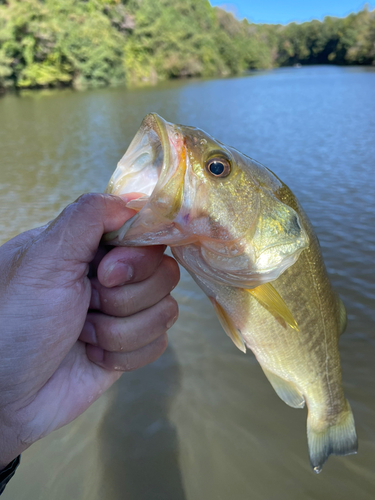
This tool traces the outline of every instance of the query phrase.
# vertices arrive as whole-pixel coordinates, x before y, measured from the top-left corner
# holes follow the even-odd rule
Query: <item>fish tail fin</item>
[[[346,405],[342,412],[338,415],[335,423],[323,429],[315,430],[312,421],[310,414],[307,421],[307,432],[310,460],[311,465],[315,473],[320,473],[325,462],[331,454],[338,455],[347,455],[357,453],[358,445],[355,427],[354,418],[349,403],[345,399]]]

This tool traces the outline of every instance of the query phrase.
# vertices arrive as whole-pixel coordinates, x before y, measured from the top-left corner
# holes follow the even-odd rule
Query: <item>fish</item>
[[[310,462],[314,472],[319,473],[330,455],[347,455],[356,453],[358,447],[353,413],[343,391],[338,341],[346,326],[346,312],[343,303],[331,285],[323,259],[318,239],[306,214],[291,190],[272,172],[261,164],[231,147],[226,146],[198,128],[170,123],[154,113],[150,113],[145,118],[109,181],[106,192],[118,196],[135,191],[139,196],[126,204],[136,212],[119,230],[104,235],[104,243],[120,246],[169,245],[174,257],[188,272],[209,298],[224,330],[237,348],[244,352],[251,350],[278,396],[293,409],[307,407],[307,437]]]

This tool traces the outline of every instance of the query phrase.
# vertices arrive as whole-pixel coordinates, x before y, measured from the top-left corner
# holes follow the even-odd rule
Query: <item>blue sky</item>
[[[356,12],[364,7],[365,2],[357,0],[234,0],[226,2],[225,0],[210,0],[211,5],[216,6],[224,6],[225,9],[234,12],[237,17],[241,19],[245,17],[252,22],[261,23],[278,23],[285,24],[292,21],[301,22],[316,19],[322,20],[327,15],[339,17],[344,17],[352,12]],[[371,1],[366,3],[368,3],[370,10],[375,8],[375,3]]]

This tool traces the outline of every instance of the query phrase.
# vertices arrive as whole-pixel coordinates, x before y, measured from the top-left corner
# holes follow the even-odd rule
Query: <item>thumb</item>
[[[62,262],[89,263],[93,260],[103,234],[120,228],[124,222],[133,216],[136,212],[126,207],[126,202],[118,197],[106,194],[92,193],[83,195],[64,209],[56,219],[50,223],[47,227],[34,241],[38,248],[39,256],[43,258],[57,258]]]

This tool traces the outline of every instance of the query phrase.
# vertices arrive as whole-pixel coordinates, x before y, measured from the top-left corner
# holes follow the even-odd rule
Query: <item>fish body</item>
[[[127,204],[138,212],[119,230],[106,236],[107,242],[117,245],[141,245],[168,244],[180,264],[185,267],[210,299],[225,331],[240,350],[251,349],[276,392],[289,405],[296,408],[308,407],[307,430],[310,460],[314,471],[318,473],[330,454],[343,455],[356,453],[357,441],[353,416],[342,387],[338,340],[346,325],[345,308],[330,283],[317,238],[309,221],[298,201],[289,188],[265,167],[235,150],[220,143],[199,129],[171,124],[154,114],[146,116],[138,132],[111,178],[106,191],[118,195],[134,191],[144,194]]]

